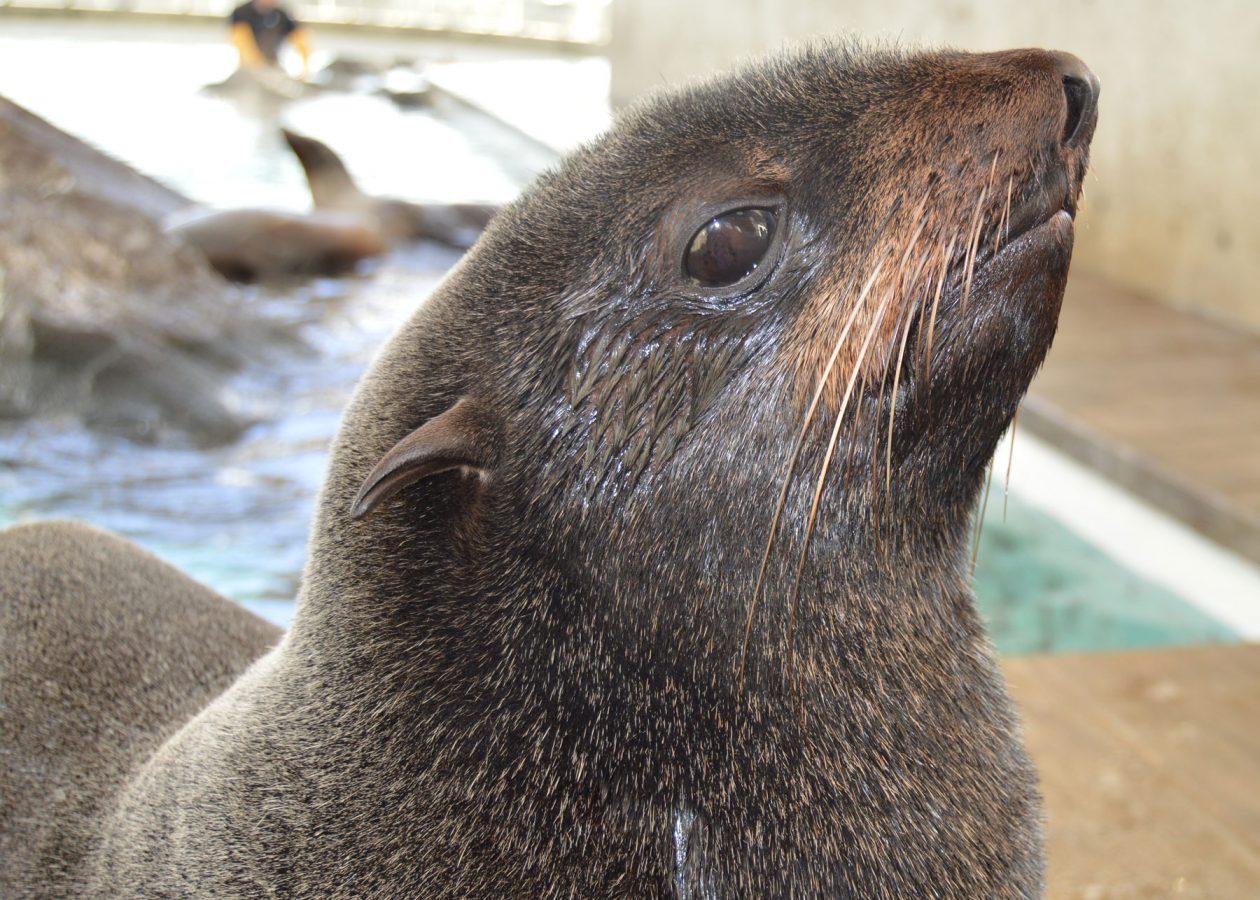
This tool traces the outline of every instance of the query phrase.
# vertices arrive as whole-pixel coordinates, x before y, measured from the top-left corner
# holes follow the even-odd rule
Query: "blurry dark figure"
[[[280,6],[278,0],[249,0],[233,10],[229,18],[231,39],[239,54],[241,68],[254,69],[277,65],[280,50],[286,41],[290,41],[302,59],[302,78],[306,77],[309,67],[310,48],[305,28]]]

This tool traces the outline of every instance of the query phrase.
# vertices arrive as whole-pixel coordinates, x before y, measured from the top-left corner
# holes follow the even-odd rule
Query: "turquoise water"
[[[1234,641],[1241,639],[1230,629],[1181,598],[1123,566],[1053,518],[1011,495],[1004,522],[1001,484],[993,484],[976,562],[975,588],[979,606],[999,650],[1009,654],[1139,648]]]
[[[130,537],[195,577],[283,625],[288,623],[327,447],[352,386],[393,327],[417,307],[456,258],[451,252],[422,246],[393,255],[354,277],[253,293],[254,305],[300,340],[235,379],[230,390],[263,420],[234,445],[207,451],[177,446],[140,446],[55,421],[0,426],[0,524],[52,517],[78,517]],[[275,126],[196,92],[199,85],[222,77],[231,60],[221,43],[191,39],[176,46],[138,34],[131,38],[76,36],[70,24],[0,34],[0,91],[207,203],[301,207],[308,203],[300,171],[276,136]],[[1114,649],[1233,640],[1234,634],[1187,603],[1112,560],[1059,522],[1012,497],[1004,519],[1000,484],[994,489],[978,553],[976,592],[998,648],[1007,653]],[[374,190],[419,198],[503,199],[522,186],[521,158],[504,158],[501,146],[424,112],[402,112],[375,98],[341,96],[296,104],[285,112],[286,121],[330,141]]]

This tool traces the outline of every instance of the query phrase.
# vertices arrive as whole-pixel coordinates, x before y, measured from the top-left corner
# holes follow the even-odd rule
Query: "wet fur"
[[[941,172],[975,208],[995,148],[1031,163],[1056,125],[1046,100],[1057,81],[1043,55],[869,54],[827,46],[643,104],[508,208],[426,304],[398,332],[360,384],[333,449],[295,622],[284,641],[152,754],[153,739],[133,751],[138,768],[97,769],[86,806],[33,808],[44,824],[71,822],[92,838],[49,868],[27,856],[8,892],[77,883],[96,895],[882,897],[1029,897],[1042,893],[1043,854],[1036,779],[970,591],[968,528],[986,464],[1053,337],[1071,239],[977,266],[953,258],[933,290],[873,285],[878,258],[906,251],[928,168]],[[717,300],[677,280],[678,228],[704,201],[764,191],[787,196],[793,232],[782,261],[761,291]],[[498,458],[485,480],[449,472],[416,485],[361,521],[349,514],[361,481],[398,439],[468,395],[495,413]],[[850,313],[852,338],[877,355],[837,355],[835,389],[820,376]],[[930,215],[978,243],[957,206],[937,204]],[[52,600],[50,621],[74,633],[68,600]],[[897,325],[853,309],[866,282],[870,301]],[[9,633],[22,647],[57,639],[52,631]],[[809,514],[819,472],[831,465],[813,528]],[[904,330],[936,306],[931,338]],[[918,249],[945,258],[943,230]],[[812,393],[820,396],[813,421],[801,432]],[[18,754],[38,760],[40,746],[18,743]],[[781,522],[763,555],[782,491]]]

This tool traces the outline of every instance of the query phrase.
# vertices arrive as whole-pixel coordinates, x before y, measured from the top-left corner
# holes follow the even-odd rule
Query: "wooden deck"
[[[1004,664],[1010,684],[1023,712],[1029,746],[1040,770],[1048,817],[1049,897],[1054,898],[1250,898],[1260,897],[1260,644],[1107,654],[1010,658]]]
[[[1021,411],[1021,425],[1219,543],[1260,562],[1260,336],[1171,309],[1084,274],[1074,273],[1068,288],[1055,344]]]

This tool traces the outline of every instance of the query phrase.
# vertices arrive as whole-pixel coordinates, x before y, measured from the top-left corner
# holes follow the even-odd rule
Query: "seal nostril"
[[[1072,145],[1081,127],[1087,108],[1092,96],[1091,88],[1085,80],[1075,76],[1069,75],[1063,77],[1063,86],[1067,107],[1067,114],[1062,139],[1063,144]]]

